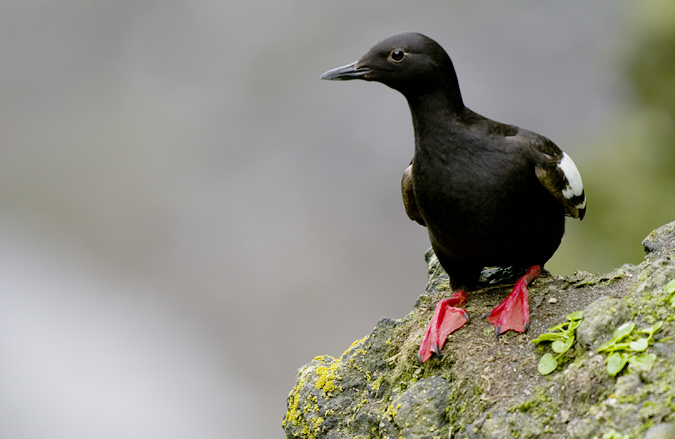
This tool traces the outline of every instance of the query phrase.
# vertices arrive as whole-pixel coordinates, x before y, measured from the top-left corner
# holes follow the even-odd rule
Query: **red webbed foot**
[[[541,274],[541,266],[535,265],[528,268],[526,274],[518,280],[509,296],[486,317],[488,321],[495,326],[495,334],[499,335],[509,330],[513,330],[517,332],[526,332],[529,326],[529,299],[527,286]]]
[[[470,320],[465,310],[457,307],[466,303],[467,298],[466,293],[462,291],[458,291],[450,298],[441,300],[437,305],[433,316],[419,350],[418,357],[420,362],[424,362],[431,358],[433,354],[439,355],[442,348],[449,334],[460,328]]]

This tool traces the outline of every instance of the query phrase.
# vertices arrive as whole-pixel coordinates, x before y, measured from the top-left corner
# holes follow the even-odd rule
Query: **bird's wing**
[[[542,185],[564,206],[571,217],[583,219],[586,209],[586,198],[580,173],[571,158],[548,139],[540,137],[535,141],[529,142],[531,147],[540,155],[540,159],[535,167],[536,176]]]
[[[413,189],[412,178],[412,160],[410,164],[403,173],[401,185],[403,201],[406,212],[410,219],[424,226],[427,226],[418,209]]]

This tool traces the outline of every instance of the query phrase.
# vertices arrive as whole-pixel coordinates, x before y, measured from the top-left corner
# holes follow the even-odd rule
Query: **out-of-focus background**
[[[40,0],[0,4],[0,436],[10,438],[282,438],[281,422],[297,368],[321,354],[339,355],[352,341],[367,334],[381,316],[403,317],[423,290],[427,274],[422,254],[428,246],[425,230],[407,219],[400,200],[399,177],[413,154],[413,134],[407,107],[403,97],[379,84],[322,82],[317,78],[325,70],[354,61],[381,37],[403,30],[418,30],[438,40],[454,59],[466,105],[483,115],[543,133],[572,155],[583,175],[589,201],[586,221],[570,221],[565,243],[547,267],[553,272],[600,271],[642,260],[641,239],[651,230],[675,218],[675,8],[670,0],[533,2],[273,1],[145,0],[123,1]]]

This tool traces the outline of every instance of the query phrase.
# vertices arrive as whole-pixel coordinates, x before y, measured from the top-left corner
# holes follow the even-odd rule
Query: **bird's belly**
[[[454,260],[472,262],[482,266],[497,265],[525,265],[542,264],[550,258],[557,248],[564,232],[564,209],[539,183],[515,185],[512,181],[509,190],[502,190],[499,185],[486,187],[476,184],[470,186],[464,185],[459,189],[450,185],[446,187],[438,185],[434,191],[427,191],[420,197],[416,196],[420,212],[426,223],[434,250]]]

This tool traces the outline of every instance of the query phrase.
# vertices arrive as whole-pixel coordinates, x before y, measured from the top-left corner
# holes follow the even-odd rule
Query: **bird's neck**
[[[433,139],[446,138],[453,135],[453,131],[462,129],[463,121],[467,110],[463,103],[459,90],[444,90],[436,92],[406,96],[410,107],[415,135],[416,147],[423,146],[421,139]]]

